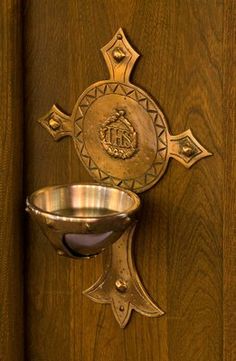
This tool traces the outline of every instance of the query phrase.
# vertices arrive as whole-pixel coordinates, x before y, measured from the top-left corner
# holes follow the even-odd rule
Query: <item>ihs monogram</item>
[[[126,116],[125,118],[126,112],[123,110],[116,110],[116,112],[107,119],[102,125],[99,130],[99,134],[102,145],[108,154],[113,157],[117,158],[126,159],[132,157],[138,149],[137,146],[137,134],[134,128]]]

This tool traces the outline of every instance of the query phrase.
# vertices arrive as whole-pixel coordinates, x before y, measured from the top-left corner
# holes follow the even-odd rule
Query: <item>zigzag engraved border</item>
[[[160,179],[164,172],[168,161],[168,156],[167,127],[160,114],[160,111],[155,103],[149,98],[135,87],[126,84],[114,82],[107,82],[100,85],[95,85],[87,91],[77,106],[74,124],[74,141],[79,157],[91,175],[100,182],[133,190],[139,193],[149,188]],[[99,168],[90,156],[85,146],[83,135],[83,119],[88,109],[93,102],[100,97],[108,94],[116,94],[128,97],[138,102],[150,115],[155,126],[158,146],[156,153],[156,157],[152,165],[143,175],[136,178],[124,179],[114,177],[99,169]]]

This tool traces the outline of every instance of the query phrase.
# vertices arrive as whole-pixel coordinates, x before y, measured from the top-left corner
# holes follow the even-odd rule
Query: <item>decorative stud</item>
[[[123,48],[117,47],[113,50],[112,54],[113,56],[113,57],[118,63],[122,61],[125,57],[125,54],[123,50],[121,49]]]
[[[52,130],[54,130],[54,131],[59,129],[60,127],[60,123],[52,118],[50,119],[49,120],[49,125]]]
[[[118,279],[115,283],[115,284],[117,291],[121,292],[122,293],[126,292],[127,288],[127,282],[121,279]]]
[[[57,254],[60,256],[64,256],[66,254],[61,250],[57,250]]]

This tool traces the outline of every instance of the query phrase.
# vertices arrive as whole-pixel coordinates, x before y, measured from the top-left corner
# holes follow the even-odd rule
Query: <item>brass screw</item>
[[[125,293],[127,289],[127,282],[121,279],[118,279],[115,283],[116,288],[118,292],[123,293]]]
[[[113,57],[117,62],[121,62],[125,57],[126,56],[123,50],[121,49],[123,48],[117,47],[113,50],[112,54],[113,56]]]

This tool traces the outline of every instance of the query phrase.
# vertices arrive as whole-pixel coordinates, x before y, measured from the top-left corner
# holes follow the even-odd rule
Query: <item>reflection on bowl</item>
[[[140,205],[139,197],[133,192],[116,187],[112,187],[95,184],[73,184],[69,185],[64,185],[45,187],[35,192],[27,198],[27,210],[40,225],[44,233],[58,251],[59,254],[71,257],[90,257],[99,253],[109,245],[118,240],[127,227],[135,220],[135,216]]]

